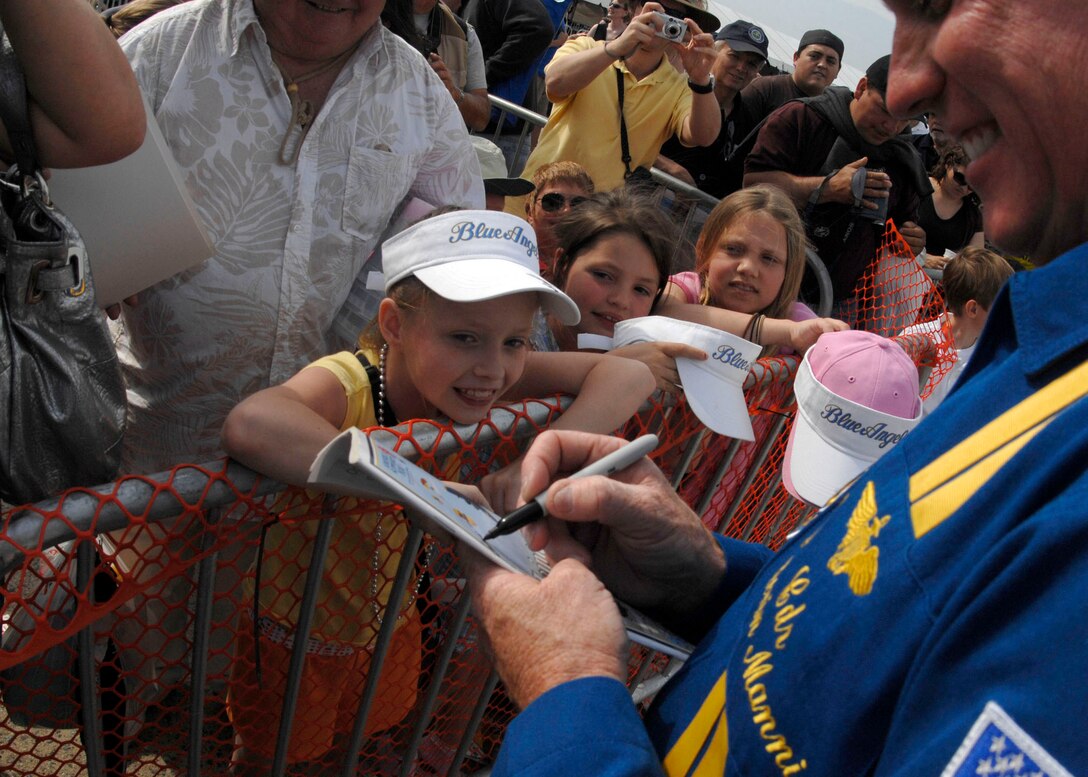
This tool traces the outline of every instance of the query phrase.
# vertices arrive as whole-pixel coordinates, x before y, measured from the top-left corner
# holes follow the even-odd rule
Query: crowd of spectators
[[[807,395],[831,402],[872,389],[856,411],[912,421],[876,458],[896,448],[921,416],[922,398],[861,371],[836,373],[841,353],[871,367],[889,343],[835,337],[860,321],[818,317],[804,302],[818,296],[813,277],[805,280],[805,248],[813,248],[830,275],[835,315],[846,319],[862,278],[880,261],[890,218],[909,257],[943,274],[948,306],[905,332],[953,337],[956,364],[924,405],[928,417],[970,370],[981,332],[989,314],[1010,305],[998,292],[1013,270],[987,243],[987,207],[967,175],[984,142],[957,146],[941,126],[963,130],[952,99],[906,98],[894,79],[913,63],[880,56],[855,85],[835,86],[846,50],[842,38],[825,28],[802,35],[789,73],[760,75],[769,58],[767,32],[749,20],[721,21],[699,0],[615,0],[588,34],[568,30],[569,0],[388,0],[134,0],[102,14],[119,42],[105,55],[127,63],[161,130],[215,248],[212,258],[137,295],[113,324],[130,400],[123,471],[141,475],[229,454],[266,475],[301,487],[314,454],[341,430],[418,419],[476,423],[499,401],[565,390],[579,397],[555,426],[607,434],[631,417],[650,391],[683,394],[677,360],[714,358],[685,342],[638,343],[607,354],[579,353],[585,336],[610,337],[620,321],[657,314],[712,327],[762,345],[765,354],[797,354]],[[548,510],[569,520],[615,522],[616,531],[590,541],[590,552],[649,566],[636,585],[606,567],[600,575],[686,636],[701,637],[723,612],[727,629],[753,639],[742,657],[727,639],[711,641],[675,691],[642,723],[615,693],[623,676],[619,636],[570,626],[572,651],[559,644],[555,603],[469,558],[478,611],[514,700],[527,708],[495,773],[519,773],[549,759],[535,750],[534,733],[554,715],[569,715],[584,729],[594,708],[637,734],[623,747],[586,748],[589,764],[676,758],[684,773],[752,761],[765,749],[783,774],[804,770],[801,742],[850,771],[880,758],[879,746],[849,757],[813,740],[817,726],[795,722],[793,747],[764,745],[775,726],[760,677],[772,673],[771,650],[781,651],[791,632],[777,629],[785,603],[817,579],[808,565],[707,535],[658,472],[641,462],[637,475],[589,509],[587,498]],[[314,652],[323,658],[303,680],[304,724],[289,747],[290,761],[321,760],[350,733],[377,629],[364,606],[336,600],[336,587],[366,590],[377,570],[400,560],[372,538],[375,515],[338,525],[336,543],[359,550],[355,577],[327,568]],[[267,773],[286,677],[295,611],[250,589],[232,680],[235,773]],[[888,521],[888,490],[906,478],[897,454],[879,474],[879,496],[844,481],[824,484],[831,503],[867,513],[861,524],[840,507],[807,536],[833,560],[817,565],[825,578],[849,572],[849,587],[805,600],[828,617],[873,590],[877,556],[863,556]],[[534,453],[480,483],[482,493],[500,513],[609,446],[596,438],[549,436]],[[675,226],[649,193],[651,166],[718,199],[698,239],[693,267],[674,266]],[[378,269],[387,277],[371,300],[378,316],[356,351],[337,352],[332,323],[358,279]],[[36,96],[35,121],[48,165],[89,164],[109,156],[94,144],[74,143],[50,99]],[[393,650],[413,671],[400,687],[382,686],[383,712],[368,731],[398,723],[415,704],[420,628],[407,617]],[[719,716],[748,748],[721,754],[677,739],[721,685]],[[513,166],[507,136],[519,126],[491,108],[489,94],[534,108],[547,118],[523,169]],[[287,523],[269,531],[264,552],[278,554],[268,579],[297,587],[304,574],[292,558],[315,541]],[[553,583],[615,627],[609,602],[587,593],[585,556],[563,549]],[[904,675],[888,670],[865,700],[892,734],[891,685]],[[774,664],[780,676],[827,691],[799,658]],[[526,649],[526,635],[537,635],[563,658],[543,668],[523,668],[539,651]],[[63,96],[106,130],[122,129],[85,105],[75,79]],[[434,212],[398,236],[391,234],[407,202]],[[0,0],[0,17],[14,42],[27,35],[9,0]],[[907,665],[925,630],[919,624],[893,652],[896,665]],[[903,592],[891,598],[921,624],[933,615]],[[838,672],[863,658],[843,630],[827,630],[847,645]],[[671,603],[649,588],[656,576],[685,588]],[[654,549],[616,511],[647,517]],[[765,725],[753,735],[737,726],[749,706]],[[774,626],[778,641],[760,631],[760,615],[772,600]],[[59,20],[86,0],[49,0]],[[511,633],[515,602],[525,606],[525,635]],[[583,750],[565,734],[555,764]],[[553,526],[533,530],[534,548],[556,539]],[[910,414],[889,412],[880,391],[893,393]],[[258,649],[267,657],[265,682],[248,660]],[[751,583],[750,608],[727,610]],[[869,606],[859,616],[874,630],[883,617]],[[950,399],[941,417],[974,412]],[[815,661],[826,641],[814,640],[804,653]],[[384,531],[388,543],[404,533],[394,520]],[[779,695],[781,721],[795,713]],[[491,231],[505,244],[487,248]]]

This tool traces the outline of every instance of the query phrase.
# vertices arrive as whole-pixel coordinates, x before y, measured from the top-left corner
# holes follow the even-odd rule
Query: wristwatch
[[[697,84],[688,78],[688,85],[692,92],[696,94],[708,94],[714,91],[715,79],[711,73],[708,83],[704,85]]]

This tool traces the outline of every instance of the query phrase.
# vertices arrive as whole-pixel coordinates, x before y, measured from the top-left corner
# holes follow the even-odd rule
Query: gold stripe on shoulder
[[[696,759],[709,738],[714,734],[713,744],[720,751],[723,765],[728,751],[728,739],[726,733],[724,743],[721,739],[725,726],[725,702],[727,673],[723,673],[713,687],[685,730],[681,734],[665,758],[662,764],[667,777],[682,777],[689,774]]]
[[[911,504],[911,520],[916,540],[940,524],[958,509],[1040,431],[1050,423],[1052,417],[1033,427],[984,458],[954,479],[947,482]]]
[[[1088,393],[1088,360],[1025,399],[911,476],[909,484],[909,499],[913,503],[944,485],[1006,445],[1040,424]]]

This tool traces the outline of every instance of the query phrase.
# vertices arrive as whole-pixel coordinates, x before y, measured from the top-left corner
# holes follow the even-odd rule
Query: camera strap
[[[629,177],[631,173],[630,163],[632,160],[630,153],[624,113],[624,92],[623,73],[619,67],[613,67],[616,76],[619,112],[621,151],[621,159],[625,168],[625,178]]]
[[[838,173],[840,169],[836,168],[828,173],[814,190],[810,196],[807,203],[804,216],[807,216],[816,205],[818,205],[823,192],[830,179]]]

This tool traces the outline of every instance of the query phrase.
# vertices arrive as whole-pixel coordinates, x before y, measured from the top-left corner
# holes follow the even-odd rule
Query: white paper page
[[[209,258],[215,251],[190,197],[179,170],[145,99],[147,130],[143,145],[129,157],[107,165],[76,169],[53,169],[48,184],[51,198],[82,235],[92,271],[97,301],[104,308]]]

